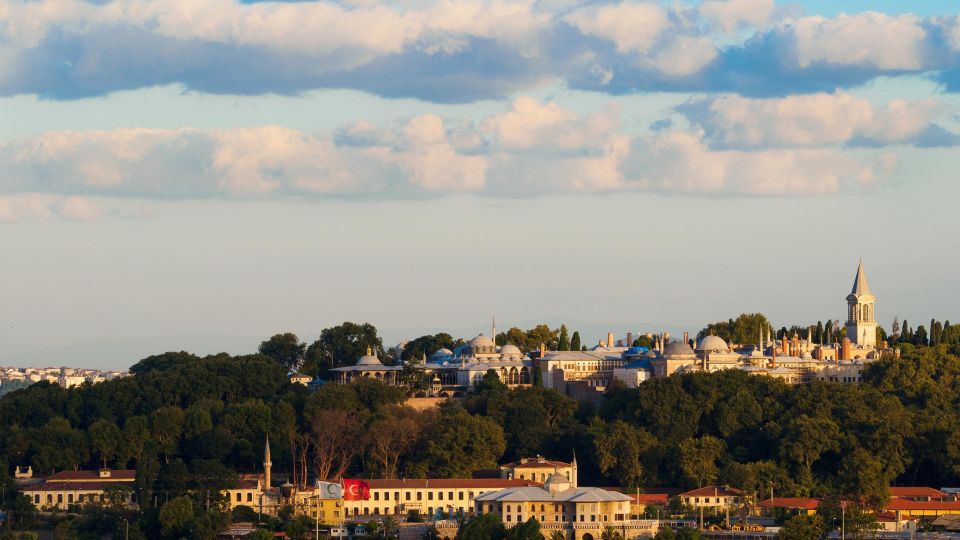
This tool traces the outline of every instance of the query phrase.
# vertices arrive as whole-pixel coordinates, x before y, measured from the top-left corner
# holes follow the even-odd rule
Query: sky
[[[236,0],[0,0],[0,364],[124,368],[148,355],[170,350],[248,353],[273,333],[292,331],[310,342],[325,328],[347,320],[377,325],[386,345],[441,330],[466,338],[488,330],[494,315],[499,329],[565,323],[591,342],[613,333],[695,330],[745,312],[763,312],[779,327],[842,318],[857,264],[862,257],[882,322],[958,319],[960,154],[960,8],[955,1],[823,0],[552,1],[458,0],[243,2]]]

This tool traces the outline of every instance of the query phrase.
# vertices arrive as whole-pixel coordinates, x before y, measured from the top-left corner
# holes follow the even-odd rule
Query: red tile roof
[[[90,471],[82,470],[80,471],[62,471],[49,476],[45,481],[52,482],[77,482],[100,481],[134,481],[136,474],[135,470],[110,470],[110,477],[101,478],[98,471]]]
[[[900,510],[903,511],[944,511],[948,510],[955,511],[960,510],[960,501],[915,501],[907,499],[893,498],[886,506],[885,510],[892,511]]]
[[[903,487],[890,487],[890,497],[899,498],[926,497],[934,499],[942,499],[946,498],[946,494],[939,490],[928,487],[907,486]]]
[[[536,458],[532,458],[524,462],[518,461],[500,466],[504,468],[568,468],[572,464],[564,462],[549,460],[538,461]]]
[[[760,506],[766,508],[780,508],[813,510],[818,508],[820,503],[819,499],[809,498],[800,498],[774,497],[774,498],[761,501]]]
[[[108,482],[86,481],[84,482],[45,482],[41,484],[31,485],[23,488],[24,493],[25,492],[71,491],[90,491],[103,490],[110,486],[123,486],[125,483],[117,482]]]
[[[745,492],[738,489],[725,486],[715,486],[707,486],[683,493],[679,496],[686,497],[738,497],[744,495]]]
[[[665,493],[642,493],[638,494],[634,493],[635,494],[628,494],[632,499],[634,503],[650,505],[665,505],[669,504],[669,495]]]
[[[493,488],[500,489],[515,487],[541,486],[541,483],[527,480],[507,479],[477,479],[471,478],[469,479],[369,479],[364,481],[368,483],[371,489],[427,489],[431,488],[440,489],[489,489]]]

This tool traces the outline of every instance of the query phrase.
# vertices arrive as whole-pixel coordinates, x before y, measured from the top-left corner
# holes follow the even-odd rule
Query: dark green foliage
[[[729,343],[745,344],[758,342],[761,330],[765,331],[769,328],[770,324],[766,317],[758,312],[753,314],[742,314],[734,320],[732,319],[725,322],[718,322],[710,324],[699,332],[697,336],[697,341],[708,335],[714,335],[722,338]]]
[[[259,353],[272,359],[285,369],[289,371],[293,371],[297,369],[306,351],[306,344],[301,342],[295,334],[291,333],[275,334],[269,339],[261,343],[259,347]]]
[[[532,517],[525,522],[520,523],[512,527],[507,531],[506,538],[508,540],[542,540],[543,536],[540,530],[540,524],[536,519]]]
[[[570,350],[575,351],[579,351],[581,348],[581,339],[580,335],[578,331],[574,331],[571,338],[570,343]]]
[[[306,350],[301,371],[309,375],[326,377],[329,369],[353,364],[370,349],[379,358],[386,363],[390,363],[384,351],[382,341],[378,336],[376,328],[368,323],[358,324],[350,322],[345,322],[338,326],[322,330],[319,338],[310,345]]]
[[[506,530],[504,524],[498,516],[490,513],[486,513],[473,518],[467,521],[458,531],[456,536],[456,540],[502,540],[506,538]]]
[[[452,351],[458,346],[463,344],[462,340],[455,340],[450,334],[444,333],[439,333],[434,335],[425,335],[412,340],[405,345],[401,354],[401,359],[405,361],[416,359],[428,358],[434,353],[442,348],[446,348]]]

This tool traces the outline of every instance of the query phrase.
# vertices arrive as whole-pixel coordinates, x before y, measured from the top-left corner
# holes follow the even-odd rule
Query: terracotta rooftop
[[[69,491],[88,491],[103,490],[110,486],[115,487],[122,484],[115,481],[85,481],[81,482],[45,482],[41,484],[35,484],[22,488],[22,491],[27,492]]]
[[[744,495],[745,492],[741,490],[727,486],[718,486],[713,485],[700,488],[680,494],[683,497],[738,497]]]
[[[120,481],[135,481],[136,472],[133,470],[109,470],[109,477],[101,478],[98,471],[90,471],[82,470],[80,471],[61,471],[50,476],[45,480],[48,482],[68,482],[111,481],[115,482]]]
[[[669,495],[665,493],[649,493],[631,494],[627,493],[636,504],[644,504],[665,505],[669,504]]]
[[[818,508],[820,503],[819,499],[808,498],[774,497],[760,502],[760,506],[766,508],[780,508],[813,510]]]
[[[919,511],[924,510],[929,511],[938,510],[942,511],[953,510],[953,511],[960,510],[960,501],[915,501],[907,499],[897,498],[893,498],[886,506],[885,510],[892,511],[900,510],[901,511]]]
[[[472,478],[468,479],[369,479],[364,481],[368,483],[371,489],[425,489],[434,488],[438,489],[459,488],[468,488],[481,489],[518,487],[541,486],[541,483],[527,480],[482,478]]]
[[[890,487],[890,496],[896,498],[927,497],[934,499],[944,499],[947,495],[943,492],[934,488],[919,486],[892,487]]]

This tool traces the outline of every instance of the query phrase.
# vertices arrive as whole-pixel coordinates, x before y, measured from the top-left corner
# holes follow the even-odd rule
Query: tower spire
[[[862,258],[861,257],[851,292],[851,294],[856,295],[871,294],[863,266]]]
[[[271,486],[271,474],[272,464],[269,437],[267,434],[266,439],[264,453],[264,483],[263,490],[268,491]]]

